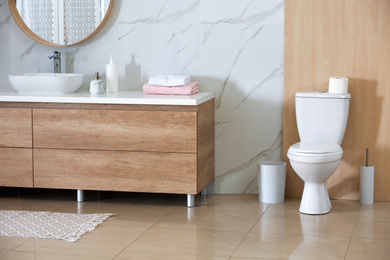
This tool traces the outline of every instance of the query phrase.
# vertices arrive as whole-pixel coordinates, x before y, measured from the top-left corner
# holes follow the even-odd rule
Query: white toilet
[[[301,141],[291,146],[288,151],[287,155],[294,170],[305,183],[299,211],[306,214],[324,214],[329,213],[332,207],[329,198],[327,187],[327,181],[337,168],[343,155],[343,150],[340,146],[345,132],[348,118],[350,93],[336,94],[324,92],[297,92],[295,98],[296,116],[299,135]]]

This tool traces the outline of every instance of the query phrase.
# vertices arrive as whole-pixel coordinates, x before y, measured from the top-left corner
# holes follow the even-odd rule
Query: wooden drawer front
[[[196,154],[162,153],[140,152],[110,151],[92,151],[37,149],[34,152],[34,186],[40,188],[52,188],[96,190],[109,190],[143,192],[172,193],[190,193],[194,194],[197,192],[196,173]]]
[[[33,109],[33,115],[34,121],[33,125],[34,129],[34,147],[41,148],[89,149],[98,150],[119,150],[142,151],[187,152],[196,152],[197,147],[196,142],[197,133],[196,128],[196,112],[151,111],[131,111],[109,110],[43,109]]]
[[[17,187],[33,187],[32,164],[32,149],[12,148],[0,148],[0,186]]]
[[[11,147],[32,147],[32,130],[31,113],[31,109],[15,108],[0,108],[0,146]]]

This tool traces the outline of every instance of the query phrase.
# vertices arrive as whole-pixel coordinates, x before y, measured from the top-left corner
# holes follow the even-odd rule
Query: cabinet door
[[[0,148],[0,186],[17,187],[33,187],[32,164],[32,149],[14,148]]]
[[[32,122],[31,109],[27,108],[0,108],[0,147],[32,147]]]
[[[41,148],[88,149],[97,150],[157,151],[160,152],[185,152],[196,153],[197,149],[197,116],[196,112],[172,111],[135,111],[113,110],[99,110],[57,109],[33,109],[34,124],[34,147]]]
[[[197,161],[196,154],[178,153],[144,152],[110,151],[70,150],[47,149],[34,149],[34,186],[40,188],[49,188],[95,190],[129,191],[138,192],[144,192],[197,194],[197,186],[196,165]]]

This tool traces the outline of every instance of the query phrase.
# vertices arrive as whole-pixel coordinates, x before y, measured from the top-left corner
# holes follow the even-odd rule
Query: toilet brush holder
[[[360,204],[366,205],[370,205],[373,204],[374,200],[374,166],[372,166],[368,165],[368,149],[366,149],[366,165],[360,165]]]
[[[361,165],[360,168],[360,204],[370,205],[373,204],[374,198],[374,166],[369,166]]]

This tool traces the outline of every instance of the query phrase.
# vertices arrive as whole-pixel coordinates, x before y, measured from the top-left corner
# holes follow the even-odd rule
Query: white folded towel
[[[190,76],[188,75],[154,75],[156,76],[151,76],[148,83],[151,85],[170,86],[183,86],[189,83],[190,81]]]

